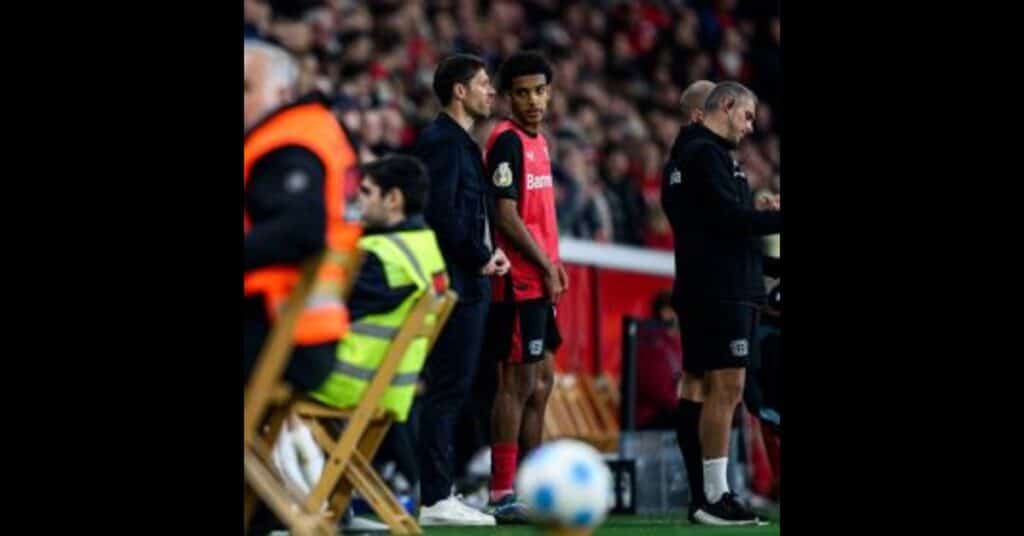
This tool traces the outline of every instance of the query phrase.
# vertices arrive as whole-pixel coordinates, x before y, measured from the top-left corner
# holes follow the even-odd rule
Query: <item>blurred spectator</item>
[[[351,132],[361,139],[357,149],[368,158],[407,150],[418,132],[440,111],[431,91],[432,73],[439,59],[454,52],[476,53],[493,69],[514,51],[535,48],[546,53],[555,70],[547,136],[551,141],[557,132],[572,132],[573,140],[553,163],[557,188],[560,229],[571,236],[657,247],[667,244],[663,213],[652,206],[647,181],[648,170],[659,169],[681,125],[676,108],[681,90],[698,79],[734,79],[749,85],[760,97],[756,132],[739,152],[751,185],[778,193],[781,183],[778,134],[781,124],[781,34],[777,4],[748,0],[642,1],[524,0],[438,0],[427,2],[408,0],[244,0],[245,36],[272,39],[296,53],[301,66],[301,87],[320,90],[337,103],[335,110]],[[620,168],[624,154],[628,162],[626,173],[607,173]],[[490,124],[481,120],[474,133]]]
[[[635,184],[627,175],[629,163],[628,157],[622,149],[615,148],[606,156],[603,178],[606,189],[605,194],[612,212],[613,232],[613,241],[634,245],[640,245],[643,241],[643,227],[645,215],[642,198]]]
[[[577,238],[589,238],[608,242],[612,234],[611,214],[603,197],[588,161],[586,150],[579,136],[570,131],[561,131],[558,136],[555,146],[555,159],[552,164],[554,181],[556,186],[556,211],[561,232]]]
[[[318,6],[321,2],[290,0],[292,1],[273,0],[269,2],[271,13],[268,34],[281,45],[293,53],[302,54],[312,50],[314,34],[312,24],[305,19],[305,14]]]
[[[319,63],[316,57],[312,54],[307,54],[299,58],[299,78],[298,82],[300,95],[318,90],[317,83],[317,75]]]
[[[715,57],[713,75],[717,79],[726,79],[738,81],[748,85],[752,75],[751,67],[745,57],[747,47],[744,37],[737,28],[727,28],[723,33],[723,42]]]
[[[674,417],[678,403],[677,384],[682,374],[682,346],[675,313],[671,305],[671,291],[662,291],[655,295],[651,304],[651,317],[649,321],[639,323],[636,339],[636,360],[637,374],[636,397],[636,424],[638,429],[675,429]]]
[[[271,9],[266,0],[244,0],[244,33],[245,39],[258,38],[266,36],[269,30],[270,25]]]

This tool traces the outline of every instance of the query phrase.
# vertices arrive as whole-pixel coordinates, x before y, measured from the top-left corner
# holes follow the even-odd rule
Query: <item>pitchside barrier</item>
[[[674,259],[671,252],[618,245],[605,244],[562,237],[560,243],[560,253],[570,279],[569,291],[564,295],[557,308],[557,319],[564,342],[556,356],[556,368],[561,372],[593,376],[601,375],[619,379],[621,368],[622,317],[626,316],[645,317],[649,315],[651,301],[658,292],[671,289],[674,272]]]

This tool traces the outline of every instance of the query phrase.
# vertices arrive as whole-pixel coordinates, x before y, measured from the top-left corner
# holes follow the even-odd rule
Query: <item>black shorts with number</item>
[[[544,349],[555,352],[562,342],[555,318],[555,308],[547,298],[516,302],[492,302],[488,315],[484,352],[486,356],[492,356],[500,362],[513,363],[533,363],[544,359]]]
[[[683,369],[699,377],[707,371],[732,368],[745,368],[756,350],[754,341],[759,312],[758,305],[751,303],[725,302],[677,307],[683,350]]]

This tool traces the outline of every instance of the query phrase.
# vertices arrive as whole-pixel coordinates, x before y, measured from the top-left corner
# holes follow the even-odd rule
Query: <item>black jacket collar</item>
[[[436,122],[440,128],[446,131],[457,132],[463,141],[473,146],[477,146],[476,142],[469,133],[446,112],[441,110],[438,115]]]
[[[426,228],[426,223],[422,214],[415,214],[408,217],[404,220],[393,226],[380,228],[370,228],[364,229],[363,236],[409,231],[420,230]]]
[[[701,137],[709,139],[713,141],[728,151],[736,150],[738,146],[734,143],[718,135],[709,129],[703,124],[698,124],[696,125],[691,125],[694,137]]]

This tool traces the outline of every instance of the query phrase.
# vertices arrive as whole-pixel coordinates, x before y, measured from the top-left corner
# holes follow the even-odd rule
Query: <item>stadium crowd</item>
[[[671,250],[671,230],[659,202],[662,166],[680,124],[679,104],[680,91],[695,80],[736,80],[749,86],[759,97],[755,132],[739,147],[738,156],[754,192],[780,192],[779,146],[781,79],[780,27],[777,2],[752,0],[567,0],[480,1],[472,0],[287,0],[245,0],[245,37],[270,40],[287,48],[301,60],[300,92],[319,90],[330,98],[335,113],[350,133],[364,163],[393,152],[407,152],[420,129],[436,116],[440,108],[430,86],[437,62],[450,53],[467,52],[486,59],[490,73],[515,50],[541,50],[555,66],[555,77],[546,135],[554,150],[552,159],[560,231],[565,236]],[[495,118],[477,123],[472,131],[481,146],[503,110],[499,107]],[[353,200],[359,183],[353,176],[345,188]]]

